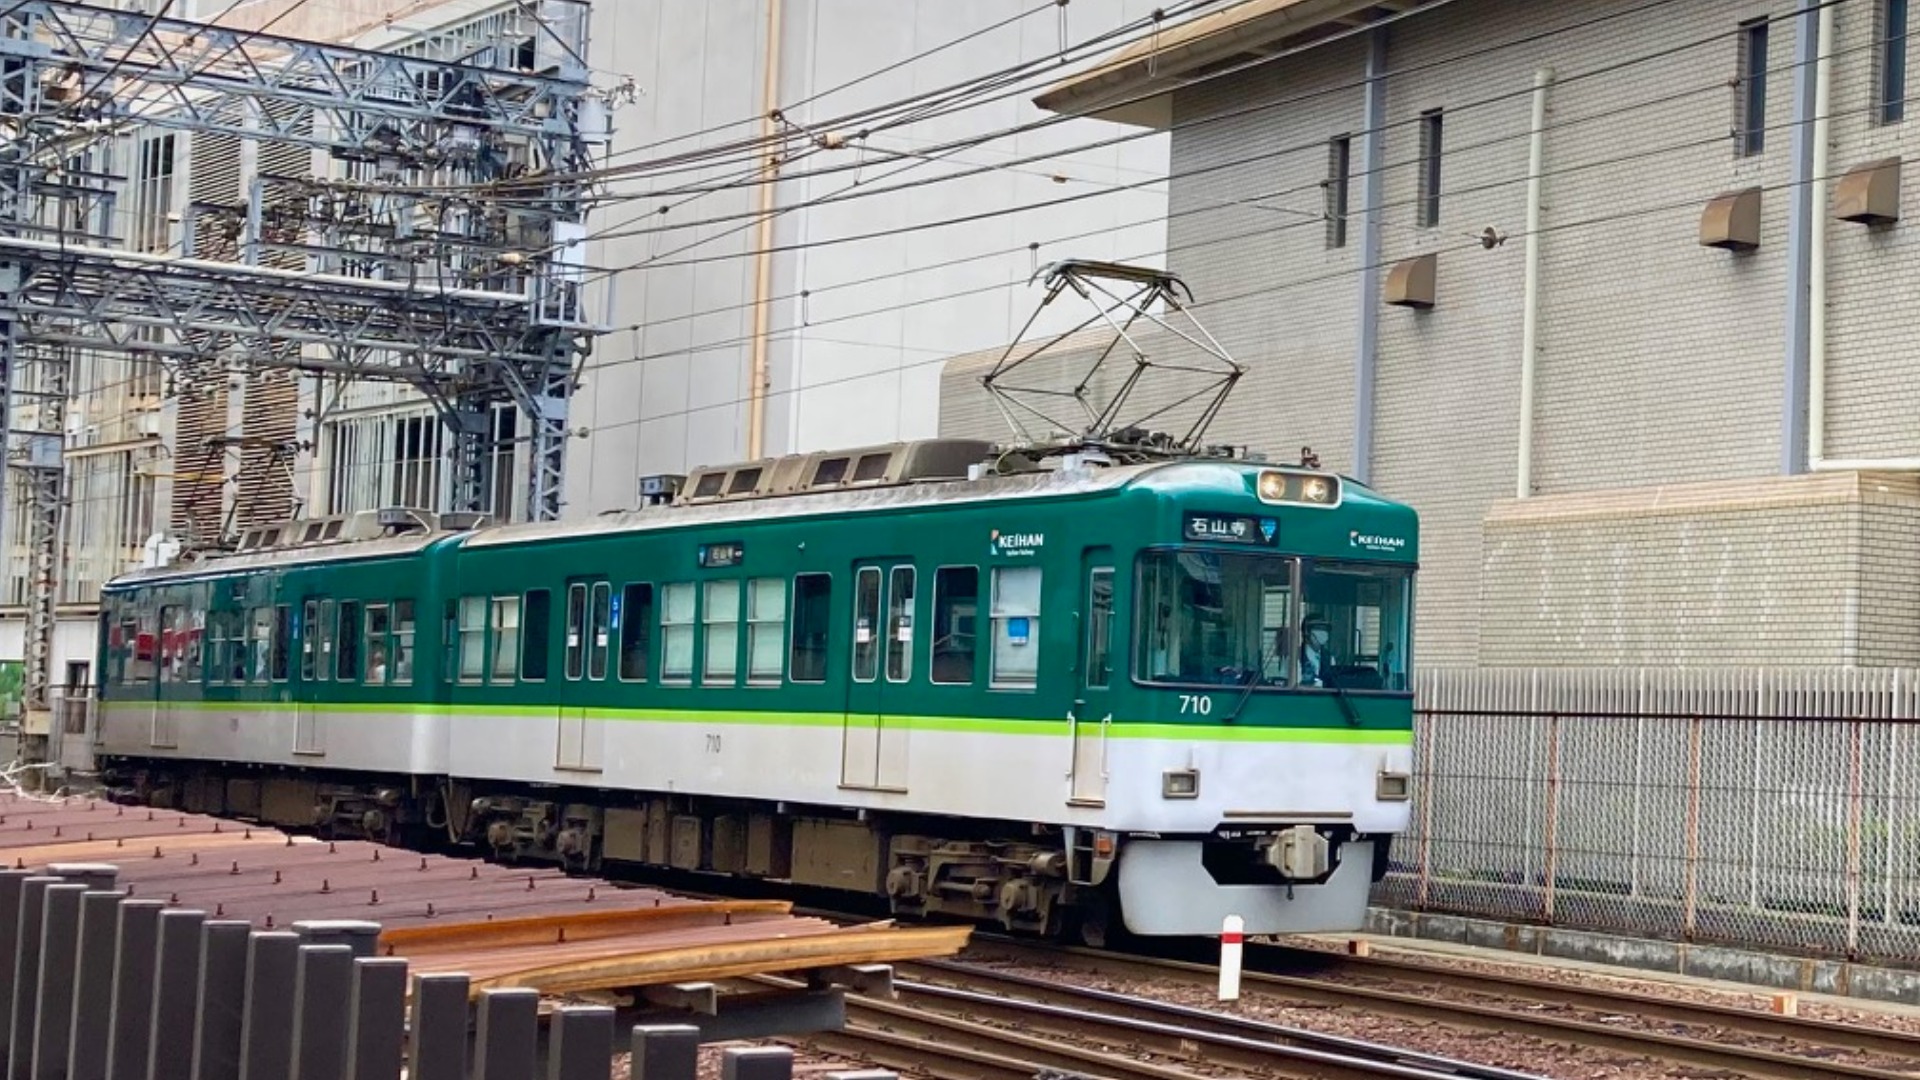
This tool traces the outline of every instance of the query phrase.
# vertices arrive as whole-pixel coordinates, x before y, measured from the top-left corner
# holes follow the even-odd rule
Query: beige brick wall
[[[1920,479],[1882,474],[1830,474],[1507,500],[1493,506],[1485,521],[1479,656],[1488,667],[1559,667],[1900,666],[1916,662],[1913,614],[1920,606],[1914,525],[1920,518]]]
[[[1766,149],[1751,158],[1734,154],[1736,29],[1746,18],[1790,15],[1790,0],[1705,0],[1647,8],[1632,0],[1464,0],[1402,22],[1388,47],[1384,265],[1423,252],[1440,253],[1435,310],[1381,310],[1374,484],[1421,512],[1423,557],[1418,634],[1424,664],[1816,662],[1790,653],[1804,645],[1834,663],[1916,663],[1914,505],[1908,495],[1770,504],[1713,506],[1710,526],[1652,513],[1644,487],[1707,482],[1737,493],[1778,474],[1785,344],[1786,211],[1795,21],[1771,26]],[[1203,320],[1251,370],[1214,432],[1218,441],[1252,444],[1284,457],[1309,444],[1334,468],[1350,468],[1359,275],[1357,223],[1345,249],[1328,250],[1319,211],[1328,137],[1361,128],[1363,44],[1353,39],[1177,94],[1168,263],[1195,287]],[[1920,381],[1906,284],[1919,254],[1906,223],[1884,232],[1831,223],[1829,456],[1920,455]],[[1516,493],[1529,90],[1537,69],[1553,69],[1545,156],[1533,493],[1544,498],[1626,491],[1603,536],[1517,522],[1509,505]],[[1837,9],[1832,169],[1911,149],[1913,121],[1869,124],[1875,0],[1851,0]],[[1761,249],[1741,256],[1697,245],[1700,211],[1715,194],[1764,185]],[[1437,106],[1446,114],[1441,216],[1436,228],[1415,225],[1420,112]],[[971,434],[977,387],[948,380],[942,428]],[[1260,102],[1274,107],[1209,125],[1205,118]],[[1488,226],[1511,238],[1489,251],[1472,242]],[[1910,49],[1910,87],[1920,91],[1920,43]]]

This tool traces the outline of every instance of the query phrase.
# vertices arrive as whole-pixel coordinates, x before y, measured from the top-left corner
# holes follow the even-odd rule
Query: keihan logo
[[[1033,556],[1044,543],[1044,533],[1032,533],[1006,532],[996,529],[990,532],[989,554],[996,556]]]
[[[1350,531],[1350,546],[1377,551],[1399,551],[1405,548],[1406,542],[1405,538],[1366,534],[1356,531]]]

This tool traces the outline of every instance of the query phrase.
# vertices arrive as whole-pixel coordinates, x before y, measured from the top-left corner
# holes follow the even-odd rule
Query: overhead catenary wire
[[[640,268],[657,269],[693,266],[761,255],[853,243],[961,225],[1057,207],[1238,168],[1256,161],[1271,161],[1294,154],[1325,153],[1325,139],[1315,139],[1278,150],[1206,164],[1188,170],[1172,172],[1165,178],[1122,184],[1015,207],[989,210],[930,221],[915,222],[887,229],[777,245],[769,249],[725,253],[674,261],[658,256],[629,265],[601,267],[589,272],[590,281]],[[1611,74],[1728,40],[1739,33],[1738,28],[1569,75],[1557,81],[1564,86]],[[1548,131],[1609,118],[1638,109],[1668,104],[1693,96],[1724,91],[1725,79],[1718,79],[1648,99],[1548,125]],[[623,233],[600,233],[597,238],[603,240],[708,227],[740,220],[737,215],[678,224],[674,229],[646,229]],[[1492,104],[1531,97],[1531,86],[1486,96],[1450,107],[1449,112],[1455,115]],[[1449,148],[1441,156],[1455,156],[1530,137],[1530,123],[1507,135]],[[1385,124],[1382,131],[1419,123],[1418,116]],[[1418,163],[1418,156],[1382,165],[1384,171]],[[1279,192],[1285,194],[1313,189],[1317,183]],[[728,233],[700,238],[696,243],[709,243]],[[1798,64],[1791,62],[1767,73],[1790,70]],[[1371,128],[1349,133],[1356,138],[1372,133]],[[1356,178],[1371,174],[1372,169],[1354,172]],[[917,181],[888,191],[921,186]],[[1850,0],[1827,0],[1835,4]],[[1204,207],[1190,212],[1207,212]]]
[[[777,213],[790,213],[795,210],[830,204],[853,198],[862,198],[963,179],[1012,165],[1029,164],[1095,149],[1101,149],[1157,134],[1157,130],[1122,134],[1058,151],[1051,151],[992,165],[976,167],[966,171],[913,181],[891,187],[866,186],[857,192],[847,194],[846,189],[792,206],[780,208]],[[1614,12],[1596,18],[1558,27],[1467,51],[1424,64],[1386,73],[1382,78],[1389,79],[1430,71],[1444,64],[1456,63],[1485,56],[1500,50],[1538,41],[1557,34],[1576,32],[1587,29],[1605,20],[1620,17],[1622,13]],[[1277,100],[1211,114],[1171,126],[1168,131],[1190,131],[1195,128],[1302,103],[1353,89],[1363,84],[1366,79],[1313,90]],[[604,229],[592,231],[576,243],[587,243],[595,241],[720,224],[737,219],[736,215],[693,222],[679,223],[658,229],[640,229],[625,231]],[[1098,197],[1096,193],[1080,193],[1033,206],[1013,208],[970,219],[977,220]],[[602,268],[601,274],[617,274],[632,269],[691,264],[699,260],[688,260],[682,264],[662,263],[658,255],[627,266]],[[1531,94],[1529,90],[1491,96],[1486,101],[1458,106],[1457,110]],[[789,173],[778,181],[792,183],[848,166],[836,166],[813,173]],[[1676,0],[1651,0],[1630,11],[1643,12],[1671,4]],[[1679,50],[1726,39],[1738,30],[1713,35],[1703,41],[1681,46]],[[1453,0],[1438,0],[1435,4],[1398,15],[1395,19],[1420,12],[1431,12],[1435,7]],[[715,260],[737,257],[757,256],[764,252],[756,251],[717,256]],[[1324,150],[1324,143],[1317,141],[1310,145],[1297,148],[1303,152]],[[1594,73],[1600,74],[1641,61],[1622,62]],[[1387,128],[1416,123],[1417,118],[1387,124]],[[942,227],[946,222],[937,222],[922,226],[907,226],[902,229],[916,229],[922,227]],[[704,238],[700,242],[711,242],[738,230]],[[1321,47],[1331,38],[1301,48],[1306,49]],[[833,241],[814,241],[810,243],[851,242],[850,237]],[[897,234],[899,230],[868,235],[875,237]],[[1266,59],[1278,59],[1292,53],[1278,53]],[[1206,79],[1216,78],[1232,72],[1209,74]],[[951,143],[940,145],[926,152],[934,153]],[[1366,32],[1378,24],[1369,24],[1358,31]],[[796,250],[796,244],[773,250]],[[1832,3],[1844,3],[1848,0],[1825,0]],[[983,138],[976,146],[992,140]],[[957,220],[954,224],[969,223]],[[1141,187],[1146,183],[1129,186]],[[677,251],[691,250],[684,247]]]
[[[1522,230],[1506,234],[1504,240],[1525,239],[1662,214],[1699,206],[1700,197],[1696,192],[1674,200],[1545,225],[1533,232]],[[1396,254],[1365,265],[1358,265],[1243,292],[1198,299],[1186,307],[1196,311],[1383,270],[1404,256]],[[910,310],[933,303],[1016,288],[1024,282],[1001,282],[962,292],[908,301],[781,328],[773,333],[783,335]],[[1543,177],[1618,166],[1660,154],[1688,151],[1730,140],[1730,133],[1720,133],[1626,154],[1612,156],[1545,171]],[[923,361],[913,361],[885,369],[767,391],[769,396],[785,396],[874,378],[893,377],[902,371],[945,364],[956,356],[945,354]],[[740,346],[745,338],[736,338],[680,349],[604,361],[588,372],[684,357],[694,353]],[[746,403],[747,397],[707,403],[687,410],[668,411],[594,427],[595,431],[612,430]],[[1269,228],[1192,244],[1189,250],[1309,227],[1313,222],[1289,222]],[[1446,192],[1456,196],[1527,183],[1528,176],[1503,178]],[[1486,244],[1478,238],[1444,246],[1426,248],[1422,253],[1445,254],[1485,250]],[[1760,187],[1763,192],[1791,190],[1802,182],[1788,181]],[[1870,113],[1877,105],[1830,113],[1829,118]],[[1762,131],[1775,132],[1797,126],[1798,121],[1763,126]],[[1805,183],[1836,180],[1840,172],[1808,179]],[[1418,200],[1403,200],[1388,207],[1406,207]]]

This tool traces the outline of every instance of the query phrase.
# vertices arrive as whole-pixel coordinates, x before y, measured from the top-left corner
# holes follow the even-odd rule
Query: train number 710
[[[1210,695],[1203,695],[1181,694],[1180,699],[1180,713],[1204,716],[1210,715],[1213,703]]]

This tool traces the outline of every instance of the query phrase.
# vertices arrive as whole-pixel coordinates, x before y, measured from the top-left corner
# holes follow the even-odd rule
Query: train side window
[[[389,681],[395,685],[409,685],[415,660],[415,602],[409,598],[395,601],[392,610],[392,667]]]
[[[916,571],[911,566],[896,566],[891,569],[889,592],[886,647],[887,653],[886,674],[889,682],[900,683],[910,681],[912,673],[912,644]]]
[[[204,673],[204,653],[207,628],[207,616],[204,597],[197,599],[189,614],[187,631],[183,645],[184,651],[184,681],[197,684],[203,681]]]
[[[794,683],[825,683],[827,674],[827,656],[831,616],[831,575],[813,573],[796,575],[793,585],[792,632],[788,678]]]
[[[737,677],[740,606],[740,582],[736,580],[706,581],[704,603],[705,651],[702,684],[734,685]]]
[[[624,681],[643,682],[647,679],[651,627],[653,616],[652,586],[647,583],[629,583],[623,587],[619,625],[619,678]]]
[[[934,584],[933,624],[930,639],[930,678],[933,683],[955,685],[973,683],[976,671],[977,637],[978,568],[950,566],[937,569]]]
[[[995,567],[992,572],[991,614],[993,635],[991,659],[991,685],[1001,688],[1031,688],[1036,685],[1038,665],[1042,572],[1040,566]]]
[[[360,659],[359,639],[362,605],[354,601],[344,601],[339,606],[338,632],[336,636],[339,646],[336,668],[336,679],[343,682],[358,680]]]
[[[1114,611],[1114,570],[1101,566],[1090,571],[1089,588],[1089,614],[1087,631],[1086,686],[1091,689],[1104,689],[1109,686],[1111,671],[1111,634]]]
[[[124,669],[126,683],[132,685],[143,685],[152,681],[152,646],[150,640],[142,651],[142,621],[137,616],[122,623],[126,661]]]
[[[549,589],[529,590],[524,597],[524,633],[521,640],[520,677],[523,681],[540,682],[548,677],[551,609],[551,595]]]
[[[271,654],[272,626],[272,609],[268,607],[257,607],[251,610],[248,639],[249,651],[248,682],[267,683]]]
[[[873,682],[877,676],[878,646],[877,639],[880,608],[881,576],[878,568],[864,567],[857,572],[855,594],[855,624],[853,642],[853,679],[858,682]]]
[[[315,652],[316,678],[321,682],[329,681],[334,661],[334,640],[336,609],[335,601],[329,599],[318,602],[317,620],[310,621],[311,632],[316,641]]]
[[[583,678],[585,666],[585,628],[587,597],[586,585],[579,583],[569,585],[566,629],[565,676],[569,681]]]
[[[226,663],[226,612],[213,611],[208,614],[206,681],[213,686],[225,683],[229,668]],[[115,654],[110,653],[107,673],[104,683],[109,684],[119,681],[114,674],[116,669]],[[113,624],[103,612],[103,625],[110,628]]]
[[[592,637],[590,644],[588,667],[588,677],[594,681],[602,681],[607,677],[610,646],[610,618],[611,588],[609,583],[602,581],[593,584],[591,593]]]
[[[364,682],[370,686],[384,685],[388,682],[391,668],[387,640],[390,629],[390,610],[387,604],[366,604],[364,627],[364,654],[367,658]]]
[[[488,681],[495,684],[513,682],[520,651],[520,597],[513,596],[492,598],[490,627],[493,640],[492,664]]]
[[[663,585],[661,611],[662,649],[661,678],[663,682],[685,684],[691,681],[693,665],[694,642],[695,592],[693,583],[681,582]]]
[[[748,581],[748,683],[755,685],[779,685],[782,676],[786,610],[785,581],[780,578],[756,578]]]
[[[319,639],[319,602],[309,599],[303,604],[301,645],[300,650],[301,659],[300,672],[300,680],[308,682],[318,681],[318,670],[317,663]]]
[[[270,677],[273,682],[286,682],[290,673],[292,644],[291,637],[291,610],[289,605],[276,605],[272,610],[273,618],[270,654]]]
[[[160,609],[160,661],[157,680],[163,683],[173,683],[179,680],[179,658],[181,630],[181,609],[173,604]]]
[[[484,672],[487,601],[485,597],[469,596],[461,598],[457,615],[456,632],[458,643],[458,679],[461,683],[474,684],[481,682]]]

